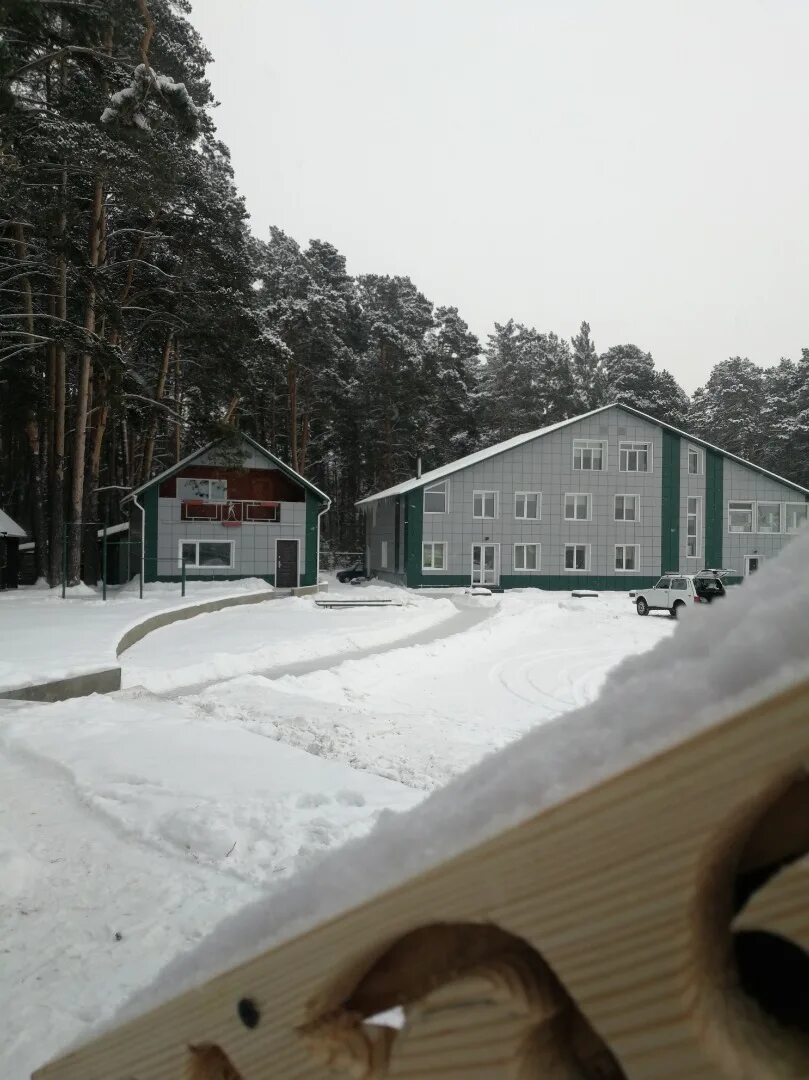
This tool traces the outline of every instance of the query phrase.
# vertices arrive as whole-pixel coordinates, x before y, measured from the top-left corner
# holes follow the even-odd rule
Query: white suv
[[[726,590],[721,577],[734,572],[729,570],[705,569],[693,575],[682,574],[671,572],[664,574],[654,587],[643,590],[633,590],[630,594],[634,601],[639,615],[646,616],[653,610],[667,610],[671,616],[676,618],[680,609],[688,604],[710,603],[714,599],[725,596]]]

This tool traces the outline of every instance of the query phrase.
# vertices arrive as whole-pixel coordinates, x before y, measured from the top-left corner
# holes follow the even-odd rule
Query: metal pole
[[[106,520],[103,527],[102,548],[102,599],[106,602],[107,596],[107,523]]]
[[[181,561],[181,594],[184,598],[186,594],[186,560],[183,558]]]
[[[67,530],[70,526],[66,523],[63,524],[62,553],[62,598],[66,598],[67,561]]]

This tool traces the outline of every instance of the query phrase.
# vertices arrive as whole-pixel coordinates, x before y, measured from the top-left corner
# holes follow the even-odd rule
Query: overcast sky
[[[705,379],[713,363],[736,353],[768,365],[809,345],[809,79],[809,0],[371,0],[193,0],[192,19],[216,59],[209,73],[220,107],[214,113],[259,237],[274,223],[303,243],[314,237],[333,242],[347,258],[349,271],[408,275],[434,304],[454,304],[479,336],[509,317],[569,337],[586,318],[599,349],[630,340],[650,352],[691,391]]]

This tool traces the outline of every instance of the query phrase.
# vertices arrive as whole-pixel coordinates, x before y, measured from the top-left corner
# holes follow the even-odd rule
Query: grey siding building
[[[248,436],[242,435],[236,444],[219,442],[205,446],[128,495],[134,553],[131,571],[137,573],[140,557],[145,581],[180,579],[184,565],[186,578],[226,579],[257,576],[283,589],[317,584],[321,516],[329,509],[329,497]]]
[[[807,519],[809,491],[627,406],[614,404],[490,447],[359,501],[366,515],[366,566],[369,574],[413,587],[479,584],[505,588],[519,587],[625,589],[652,585],[664,571],[693,572],[706,566],[734,569],[739,578],[757,570],[762,560],[777,553]]]

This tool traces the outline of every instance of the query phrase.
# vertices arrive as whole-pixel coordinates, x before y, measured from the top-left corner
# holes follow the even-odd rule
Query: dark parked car
[[[355,564],[349,568],[337,572],[337,580],[341,583],[352,583],[361,579],[364,579],[366,575],[364,566],[361,564]]]

